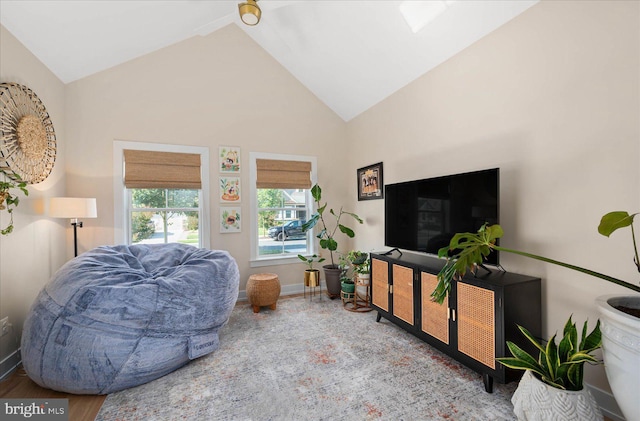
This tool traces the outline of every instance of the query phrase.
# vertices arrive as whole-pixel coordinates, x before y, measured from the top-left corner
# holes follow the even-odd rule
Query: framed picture
[[[235,177],[219,176],[220,196],[220,203],[227,203],[231,204],[236,203],[240,203],[241,199],[240,177]]]
[[[241,211],[240,207],[220,207],[220,233],[236,233],[241,232]]]
[[[219,146],[219,166],[220,172],[235,173],[240,172],[241,163],[240,156],[240,147],[223,146]]]
[[[358,201],[366,200],[383,199],[383,163],[381,162],[357,170],[358,196]]]

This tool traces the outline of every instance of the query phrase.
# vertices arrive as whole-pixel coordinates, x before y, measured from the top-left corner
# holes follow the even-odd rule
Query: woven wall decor
[[[35,93],[26,86],[15,83],[0,83],[0,169],[13,179],[16,173],[25,183],[34,184],[44,181],[50,174],[54,165],[56,154],[56,140],[55,133],[51,119],[44,105]]]

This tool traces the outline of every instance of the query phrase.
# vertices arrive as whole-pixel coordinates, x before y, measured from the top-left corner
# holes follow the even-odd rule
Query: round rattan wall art
[[[33,91],[24,85],[13,83],[0,83],[0,170],[11,178],[19,179],[29,184],[34,184],[44,181],[52,171],[56,155],[56,140],[55,133],[51,119],[43,103]]]

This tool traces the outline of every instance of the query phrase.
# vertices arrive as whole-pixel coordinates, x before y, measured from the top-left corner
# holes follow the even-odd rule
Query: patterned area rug
[[[375,322],[377,312],[357,313],[345,311],[339,298],[333,301],[317,295],[312,301],[299,297],[279,299],[276,311],[263,308],[255,315],[248,304],[237,304],[228,323],[221,331],[219,349],[164,377],[147,384],[109,395],[96,419],[101,420],[329,420],[344,419],[361,420],[515,420],[510,399],[517,384],[494,384],[494,393],[485,393],[481,376],[416,338],[383,318],[379,323]]]

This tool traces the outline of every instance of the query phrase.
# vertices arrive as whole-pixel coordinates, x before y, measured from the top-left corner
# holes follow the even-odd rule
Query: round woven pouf
[[[272,273],[262,273],[260,274],[255,274],[250,276],[246,287],[246,292],[248,300],[252,306],[254,313],[258,313],[261,306],[269,306],[271,310],[275,310],[278,297],[279,297],[281,289],[279,280],[277,275]]]

